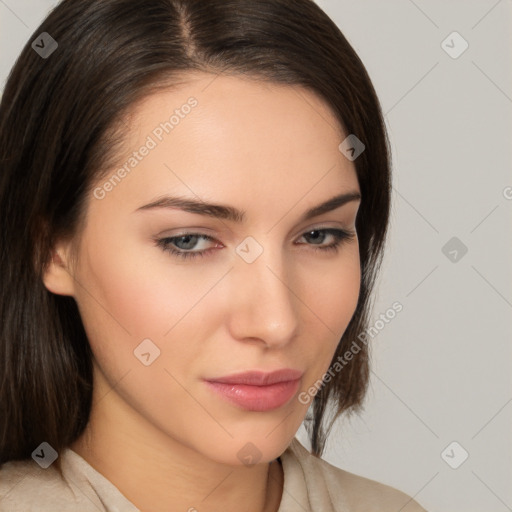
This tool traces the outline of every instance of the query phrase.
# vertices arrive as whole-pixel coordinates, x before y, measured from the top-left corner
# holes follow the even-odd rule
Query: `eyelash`
[[[216,249],[213,248],[200,251],[189,251],[177,250],[171,247],[172,241],[189,236],[198,237],[204,240],[215,241],[215,239],[207,235],[199,233],[184,233],[180,235],[172,237],[167,237],[155,240],[157,246],[159,246],[164,252],[168,252],[177,257],[185,259],[192,259],[205,256]],[[337,253],[342,243],[352,241],[356,236],[356,234],[352,232],[340,229],[330,228],[326,228],[322,229],[315,229],[309,230],[301,236],[308,235],[314,232],[322,233],[334,236],[335,240],[332,244],[320,247],[313,247],[314,251],[333,252]]]

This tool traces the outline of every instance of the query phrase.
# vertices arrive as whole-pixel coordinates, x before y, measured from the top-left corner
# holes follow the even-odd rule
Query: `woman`
[[[365,68],[337,27],[311,0],[145,0],[65,0],[54,9],[26,45],[7,82],[0,109],[0,219],[3,241],[1,253],[0,496],[0,510],[203,511],[420,511],[424,509],[401,491],[336,468],[320,458],[332,421],[341,414],[358,410],[368,382],[368,346],[354,342],[367,325],[369,303],[385,241],[390,201],[389,149],[379,103]],[[312,447],[310,454],[294,436],[305,418]]]

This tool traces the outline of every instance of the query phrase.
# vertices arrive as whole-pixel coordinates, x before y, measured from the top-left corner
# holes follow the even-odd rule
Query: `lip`
[[[264,411],[273,410],[283,406],[296,394],[303,372],[291,369],[283,369],[272,372],[251,371],[205,380],[206,385],[214,392],[230,402],[246,410],[253,411]]]

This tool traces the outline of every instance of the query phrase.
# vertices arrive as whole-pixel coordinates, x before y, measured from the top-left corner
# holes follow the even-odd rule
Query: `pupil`
[[[321,239],[324,235],[324,234],[317,230],[316,230],[309,232],[309,236],[314,240],[312,241],[318,240],[319,236]],[[315,234],[316,232],[317,236],[311,236],[311,234]]]
[[[193,235],[184,235],[178,239],[178,241],[180,240],[184,241],[185,247],[180,247],[183,249],[190,249],[194,247],[196,240],[195,240],[197,237]],[[193,241],[192,242],[192,243],[189,242]]]

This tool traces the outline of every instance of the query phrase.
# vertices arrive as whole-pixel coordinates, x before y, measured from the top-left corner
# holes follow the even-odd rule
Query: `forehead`
[[[126,129],[123,149],[116,163],[99,185],[121,173],[122,179],[114,179],[103,204],[122,200],[123,204],[133,209],[157,195],[168,194],[190,195],[206,200],[213,199],[218,202],[248,204],[263,200],[280,200],[289,205],[307,194],[322,199],[344,190],[358,188],[354,165],[343,156],[338,147],[345,137],[339,122],[325,101],[303,87],[278,84],[237,76],[190,73],[179,85],[151,94],[133,108],[125,120]]]
[[[195,152],[200,151],[202,147],[211,149],[219,142],[225,150],[229,139],[233,141],[232,154],[240,153],[245,149],[264,150],[281,146],[282,151],[300,148],[305,141],[312,152],[317,146],[321,152],[330,143],[338,145],[345,137],[339,122],[326,102],[315,93],[301,86],[280,84],[247,77],[190,72],[184,76],[176,86],[154,93],[135,106],[129,113],[127,140],[130,149],[137,146],[147,135],[151,135],[158,145],[172,145],[174,141],[182,145],[186,139],[195,144]]]

